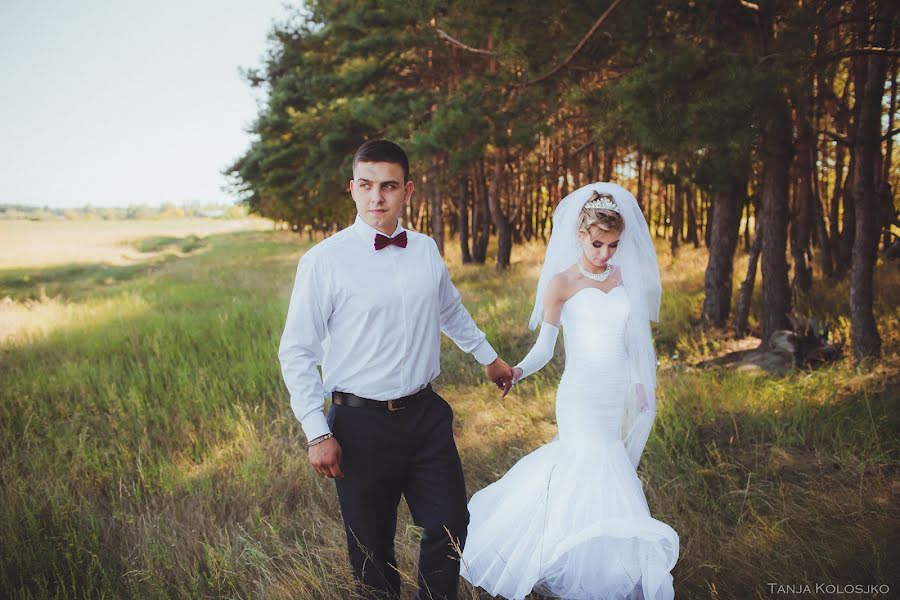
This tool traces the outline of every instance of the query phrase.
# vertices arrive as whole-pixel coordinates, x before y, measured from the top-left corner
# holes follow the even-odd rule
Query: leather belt
[[[358,396],[349,392],[337,391],[332,391],[332,403],[338,405],[352,407],[363,407],[385,409],[391,412],[402,410],[406,408],[409,403],[418,400],[432,392],[432,387],[430,383],[421,390],[410,395],[395,399],[385,401],[370,399]]]

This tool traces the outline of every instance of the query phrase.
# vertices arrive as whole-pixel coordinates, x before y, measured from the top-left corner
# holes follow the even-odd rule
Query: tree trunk
[[[700,197],[705,200],[704,201],[706,216],[706,226],[704,229],[704,243],[706,248],[709,249],[712,243],[712,224],[714,217],[715,206],[714,195],[705,194]],[[739,230],[735,237],[739,238]],[[738,217],[738,223],[740,223],[740,217]]]
[[[438,247],[441,256],[444,256],[444,230],[443,215],[440,191],[436,181],[430,181],[431,190],[429,195],[432,236]],[[433,172],[437,172],[439,168],[436,157],[432,161]]]
[[[604,152],[604,161],[603,166],[602,181],[611,182],[613,178],[613,174],[615,155],[615,149],[609,149]]]
[[[531,184],[531,178],[526,175],[523,183],[525,199],[526,200],[522,217],[522,236],[526,242],[530,241],[534,234],[535,195],[537,191],[536,186]]]
[[[885,55],[872,54],[866,58],[864,85],[856,87],[860,106],[853,150],[856,164],[853,180],[853,190],[856,224],[852,255],[852,264],[850,290],[851,332],[854,357],[857,363],[866,358],[878,357],[881,352],[881,341],[873,311],[873,278],[880,232],[879,207],[876,192],[875,177],[881,166],[881,105],[887,68]],[[886,2],[879,7],[872,45],[885,48],[890,42],[891,31],[890,24],[894,10],[894,3]]]
[[[743,210],[744,212],[744,224],[742,236],[743,236],[744,250],[749,251],[751,245],[750,236],[751,207],[751,203],[749,197],[745,202]]]
[[[472,253],[473,262],[483,264],[486,260],[490,231],[489,210],[487,204],[486,192],[483,179],[478,176],[479,170],[472,168],[472,181],[475,204],[473,223],[473,236],[474,240],[473,244]]]
[[[889,134],[893,129],[894,119],[897,103],[897,74],[898,60],[894,57],[891,61],[891,88],[889,106],[887,118],[887,128],[888,136],[885,146],[885,153],[879,189],[882,199],[882,207],[885,217],[881,221],[883,227],[882,236],[883,248],[886,252],[892,243],[891,225],[894,221],[895,213],[892,195],[890,191],[890,173],[893,157],[893,136]]]
[[[789,174],[791,159],[791,119],[786,99],[780,92],[776,92],[771,112],[766,119],[761,147],[763,162],[762,208],[759,227],[765,230],[762,245],[762,337],[765,343],[776,330],[790,328],[789,315],[791,311],[791,297],[786,256],[787,244],[787,225],[789,220],[788,199],[790,180]]]
[[[891,88],[889,106],[887,117],[887,132],[889,133],[893,130],[895,113],[897,108],[897,90],[898,60],[894,57],[891,61]],[[894,136],[888,135],[886,142],[885,154],[883,162],[881,180],[889,182],[892,165],[893,145]]]
[[[415,228],[414,219],[414,207],[416,199],[416,194],[413,194],[409,201],[406,204],[403,210],[403,220],[406,227],[413,229]]]
[[[839,250],[838,246],[839,242],[840,201],[843,188],[844,166],[846,153],[843,145],[838,144],[835,151],[834,185],[830,205],[830,211],[829,236],[835,247],[836,257],[839,261]]]
[[[694,189],[688,184],[685,188],[685,201],[687,212],[687,241],[691,242],[698,249],[700,245],[698,233],[698,227],[696,211],[696,194]]]
[[[747,271],[745,278],[740,287],[738,300],[735,313],[734,328],[735,336],[740,339],[746,336],[748,332],[748,321],[750,305],[755,284],[758,260],[762,249],[763,231],[762,227],[757,227],[752,244],[750,248]]]
[[[670,247],[673,256],[677,255],[681,239],[683,226],[683,196],[679,184],[672,185],[673,190],[671,194],[673,205],[672,209],[671,228],[671,234]]]
[[[654,231],[652,219],[653,219],[653,199],[654,195],[653,184],[653,161],[652,157],[647,167],[647,195],[646,193],[647,200],[645,213],[649,231],[653,233]]]
[[[637,191],[636,200],[638,205],[643,212],[644,206],[644,155],[639,153],[637,163]]]
[[[702,311],[702,320],[717,327],[724,327],[729,315],[733,281],[733,270],[734,254],[737,246],[742,209],[746,198],[749,173],[746,169],[742,174],[733,178],[730,183],[729,189],[714,193],[710,204],[709,243],[709,257],[705,274],[704,301]]]
[[[472,263],[472,258],[469,247],[469,201],[468,180],[464,177],[459,177],[458,182],[458,188],[459,192],[456,198],[456,202],[458,209],[458,231],[461,256],[462,263]]]
[[[666,184],[661,180],[658,187],[659,192],[658,209],[656,219],[656,238],[666,239],[666,226],[665,224],[668,218],[668,184]]]
[[[817,194],[814,198],[814,203],[816,230],[816,236],[819,241],[820,249],[820,266],[823,276],[829,279],[833,277],[833,264],[831,242],[829,238],[827,226],[824,215],[824,208],[822,204],[821,199]]]
[[[849,165],[842,192],[842,218],[836,275],[839,279],[843,279],[852,264],[852,256],[856,232],[856,217],[854,183],[860,166],[857,153],[852,147],[849,153]],[[851,140],[857,140],[861,109],[865,93],[864,87],[867,80],[867,61],[865,55],[857,55],[850,59],[850,77],[853,83],[854,104],[850,112],[850,118],[847,129],[847,137]],[[866,0],[856,0],[851,7],[854,41],[860,48],[868,43],[868,12]]]
[[[840,195],[842,207],[841,218],[841,229],[838,240],[838,253],[835,271],[835,277],[840,280],[844,278],[850,266],[856,227],[854,201],[852,190],[852,185],[857,167],[855,157],[855,153],[851,152],[849,160],[848,169]]]
[[[500,271],[507,269],[510,264],[512,242],[510,222],[501,205],[500,198],[501,182],[504,160],[496,156],[489,181],[488,192],[488,202],[491,218],[497,231],[498,237],[497,267]]]
[[[832,239],[829,235],[828,224],[825,217],[825,207],[823,203],[823,195],[827,194],[827,189],[819,165],[825,166],[826,160],[826,153],[816,132],[821,131],[821,112],[818,111],[813,129],[813,143],[810,160],[812,165],[812,169],[814,221],[815,225],[814,234],[814,243],[818,245],[821,276],[830,280],[833,276]],[[834,84],[832,80],[828,85]]]
[[[844,167],[847,153],[844,145],[839,143],[835,150],[834,185],[830,205],[830,237],[832,246],[834,267],[833,278],[842,279],[847,261],[842,247],[843,243],[839,226],[841,222],[841,201],[846,184],[852,172],[852,161],[845,181]],[[846,136],[849,132],[848,115],[846,111],[840,109],[835,119],[835,128],[838,133]],[[841,103],[846,103],[849,97],[850,81],[848,80],[844,87]]]
[[[814,136],[808,118],[802,109],[797,109],[796,122],[798,134],[795,166],[797,177],[797,188],[791,232],[791,250],[794,271],[793,288],[806,293],[811,288],[812,278],[808,258],[812,228],[814,220],[813,193],[813,168]]]

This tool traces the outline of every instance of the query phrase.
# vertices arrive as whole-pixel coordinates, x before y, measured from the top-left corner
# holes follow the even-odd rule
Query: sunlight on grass
[[[56,298],[47,298],[42,301],[21,303],[13,301],[0,302],[0,349],[7,347],[19,347],[33,343],[48,336],[53,332],[70,330],[74,328],[88,329],[102,325],[111,321],[125,321],[139,316],[148,309],[148,304],[140,295],[130,292],[124,292],[112,297],[86,301],[82,303],[72,303]]]
[[[0,595],[12,597],[246,597],[324,600],[348,595],[353,583],[346,561],[345,536],[332,482],[317,476],[308,465],[304,441],[281,380],[277,350],[298,258],[310,244],[290,233],[256,231],[208,236],[203,249],[101,283],[98,268],[47,268],[22,281],[19,272],[0,274],[0,285],[16,293],[0,307],[0,540]],[[683,546],[674,574],[677,593],[686,598],[738,598],[765,592],[765,581],[888,581],[898,566],[890,551],[900,520],[893,502],[897,484],[900,375],[898,309],[890,300],[900,281],[894,266],[878,265],[878,312],[886,358],[870,369],[858,369],[846,358],[826,368],[778,377],[761,372],[696,368],[698,361],[733,349],[730,333],[697,327],[706,259],[704,249],[682,248],[674,259],[665,244],[658,244],[664,289],[661,322],[653,327],[660,356],[658,416],[638,471],[653,515],[678,531]],[[500,477],[510,466],[556,434],[554,399],[564,360],[561,343],[551,364],[520,383],[505,400],[484,378],[483,368],[444,337],[441,374],[434,386],[454,407],[456,436],[470,494]],[[538,242],[515,247],[510,270],[499,274],[492,264],[464,266],[451,239],[446,260],[467,307],[502,356],[514,364],[527,352],[537,335],[527,327],[544,247]],[[846,327],[846,284],[819,286],[798,302]],[[414,579],[420,532],[401,505],[396,550],[405,581]],[[488,596],[463,583],[460,597],[485,600]],[[735,284],[743,277],[747,257],[737,256]]]

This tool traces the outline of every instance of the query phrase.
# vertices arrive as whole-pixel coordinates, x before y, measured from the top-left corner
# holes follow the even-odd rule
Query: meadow
[[[259,230],[222,233],[148,232],[131,242],[138,258],[118,264],[105,260],[38,266],[2,264],[0,275],[0,598],[218,598],[329,599],[346,597],[352,584],[333,482],[317,476],[308,465],[303,435],[289,408],[276,355],[297,260],[310,243],[291,233]],[[778,376],[753,368],[698,368],[697,363],[739,346],[726,332],[700,329],[695,322],[702,301],[704,249],[684,248],[674,257],[659,243],[664,294],[661,321],[654,329],[660,360],[658,417],[638,470],[653,516],[671,525],[681,537],[680,558],[673,572],[678,598],[766,598],[778,596],[769,584],[897,585],[900,538],[898,430],[900,423],[900,275],[897,264],[879,264],[877,271],[878,318],[885,345],[883,360],[856,368],[848,357],[821,369]],[[555,435],[553,393],[562,367],[562,354],[503,401],[477,363],[445,338],[437,389],[454,407],[456,434],[470,494],[501,476],[515,461]],[[500,354],[511,363],[523,357],[535,337],[526,327],[543,248],[536,244],[514,247],[512,267],[502,275],[489,265],[462,265],[451,239],[446,260],[464,302]],[[849,339],[847,283],[819,283],[797,306],[833,320],[837,334]],[[420,533],[402,506],[396,545],[405,580],[413,581]],[[489,598],[464,584],[461,598]],[[737,258],[736,279],[744,274],[745,256]]]
[[[0,269],[35,267],[64,263],[103,263],[118,265],[147,261],[148,243],[160,245],[170,240],[250,229],[272,229],[271,221],[253,217],[240,219],[181,218],[145,220],[104,220],[98,219],[66,220],[26,220],[22,219],[0,220]]]

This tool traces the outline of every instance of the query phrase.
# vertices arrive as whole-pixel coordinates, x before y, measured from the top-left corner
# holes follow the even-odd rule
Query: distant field
[[[190,235],[204,236],[212,234],[244,230],[272,229],[271,221],[253,218],[234,220],[187,218],[186,219],[133,221],[128,220],[116,221],[92,220],[54,221],[0,220],[0,269],[22,267],[45,266],[77,262],[104,262],[117,265],[130,264],[143,258],[133,245],[135,240],[155,236],[184,237]]]

